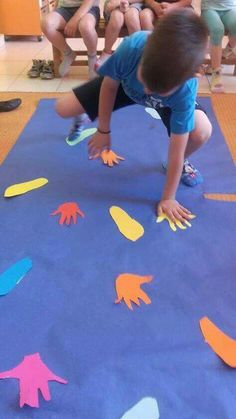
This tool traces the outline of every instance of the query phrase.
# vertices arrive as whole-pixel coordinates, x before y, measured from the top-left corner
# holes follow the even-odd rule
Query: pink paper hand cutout
[[[71,223],[73,219],[74,224],[76,224],[78,215],[84,218],[84,214],[80,209],[76,202],[67,202],[60,205],[57,210],[50,214],[52,215],[56,215],[61,214],[61,216],[59,220],[59,224],[62,225],[66,223],[67,225],[71,224]]]
[[[38,352],[34,354],[25,356],[23,360],[19,365],[12,369],[4,372],[0,373],[0,379],[9,378],[14,378],[20,380],[20,407],[22,407],[26,404],[32,407],[39,407],[38,394],[38,390],[40,390],[44,399],[48,401],[51,400],[50,389],[49,391],[48,381],[56,381],[63,384],[67,384],[67,381],[52,373],[42,361]]]

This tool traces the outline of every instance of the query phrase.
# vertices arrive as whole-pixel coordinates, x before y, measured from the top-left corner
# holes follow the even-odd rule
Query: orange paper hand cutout
[[[146,304],[150,304],[152,302],[148,296],[140,287],[141,284],[150,282],[153,278],[153,276],[141,276],[133,274],[126,273],[124,274],[120,274],[116,279],[116,286],[117,298],[115,303],[120,303],[123,298],[129,309],[133,310],[131,302],[133,302],[139,306],[140,306],[139,298]]]
[[[82,217],[84,217],[84,213],[83,213],[75,202],[67,202],[65,203],[60,205],[57,210],[52,213],[51,215],[56,215],[61,214],[59,221],[59,224],[62,225],[66,223],[67,225],[71,224],[71,223],[73,219],[74,224],[76,224],[78,215]]]
[[[228,365],[236,369],[236,341],[225,334],[206,317],[205,317],[200,320],[200,327],[205,340],[216,354]]]
[[[108,167],[113,167],[114,163],[117,164],[119,164],[119,160],[126,160],[123,157],[119,156],[111,150],[103,150],[100,156],[104,164],[110,166]]]

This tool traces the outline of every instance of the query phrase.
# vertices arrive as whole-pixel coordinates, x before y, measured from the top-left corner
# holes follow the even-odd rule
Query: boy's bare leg
[[[51,12],[43,19],[41,24],[42,30],[45,35],[50,42],[62,53],[68,50],[69,47],[65,40],[63,33],[64,27],[65,29],[66,22],[62,16],[59,13],[55,12]]]
[[[147,8],[144,8],[140,13],[140,19],[141,29],[144,30],[152,30],[154,29],[154,25],[156,18],[155,14],[154,13],[151,9]]]
[[[206,143],[206,141],[210,138],[212,131],[212,126],[206,114],[201,110],[195,110],[195,126],[194,130],[190,133],[188,142],[185,151],[185,158],[187,158],[193,153]]]
[[[64,96],[63,97],[58,99],[55,106],[56,111],[60,117],[61,116],[63,118],[67,118],[76,117],[85,113],[84,109],[77,98],[76,97],[73,91],[69,93],[68,93]]]
[[[125,14],[124,13],[125,24],[127,27],[129,35],[130,34],[134,33],[134,32],[142,30],[141,29],[139,13],[141,12],[134,7],[129,7],[129,8]]]

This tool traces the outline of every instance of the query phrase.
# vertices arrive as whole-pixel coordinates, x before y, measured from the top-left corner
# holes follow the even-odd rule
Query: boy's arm
[[[111,78],[106,76],[103,81],[101,87],[99,99],[98,125],[98,130],[94,136],[90,139],[88,148],[89,150],[89,157],[93,159],[99,157],[103,149],[110,149],[110,124],[111,116],[113,109],[118,89],[120,82]]]
[[[189,133],[181,134],[173,134],[172,132],[171,136],[168,157],[167,177],[164,189],[161,200],[158,206],[158,215],[161,215],[163,211],[173,222],[177,219],[181,221],[189,218],[188,215],[190,212],[178,203],[175,198],[176,193],[180,179],[182,173],[184,161],[184,155],[186,147],[189,137]]]

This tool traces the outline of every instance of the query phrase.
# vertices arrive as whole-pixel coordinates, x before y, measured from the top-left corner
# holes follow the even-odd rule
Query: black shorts
[[[55,11],[61,15],[67,23],[70,19],[71,19],[79,8],[80,7],[60,7],[55,10]],[[94,16],[96,21],[96,25],[98,24],[100,17],[100,10],[98,6],[94,6],[87,12]]]
[[[84,84],[73,89],[73,91],[76,97],[81,104],[91,120],[95,120],[98,116],[99,98],[100,90],[103,79],[104,78],[100,76]],[[113,111],[130,105],[137,104],[129,97],[128,97],[123,89],[122,84],[120,84],[118,89]],[[164,124],[167,129],[169,137],[171,133],[170,126],[171,109],[168,107],[155,107],[160,116]],[[205,111],[196,101],[195,109],[202,110],[205,114]]]

